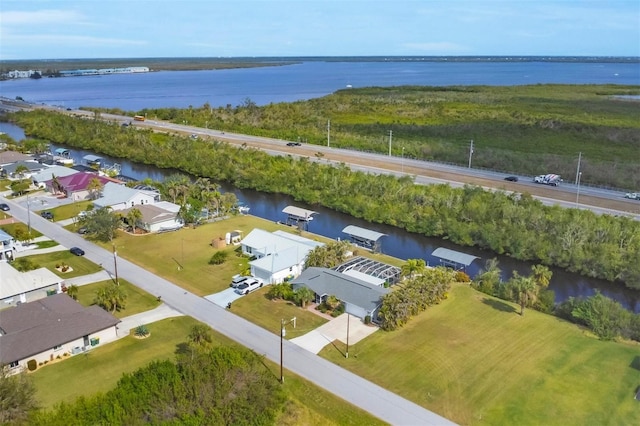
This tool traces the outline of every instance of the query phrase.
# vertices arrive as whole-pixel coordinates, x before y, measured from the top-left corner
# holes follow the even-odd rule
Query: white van
[[[239,274],[238,274],[234,276],[233,275],[232,280],[230,286],[234,288],[236,288],[241,284],[243,283],[248,279],[252,277],[248,276],[243,276]]]

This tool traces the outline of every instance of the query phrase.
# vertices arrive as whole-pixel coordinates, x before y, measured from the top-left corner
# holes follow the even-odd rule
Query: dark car
[[[1,203],[0,206],[0,210],[4,211],[8,211],[10,210],[9,206],[5,203]]]
[[[72,247],[70,250],[71,253],[77,256],[82,256],[86,253],[81,248],[77,247]]]
[[[297,142],[291,142],[287,143],[287,146],[301,146],[301,143]]]
[[[516,176],[508,176],[504,178],[504,180],[512,182],[518,182],[518,177]]]
[[[54,216],[52,212],[48,211],[42,211],[40,215],[44,218],[49,220],[53,220]]]

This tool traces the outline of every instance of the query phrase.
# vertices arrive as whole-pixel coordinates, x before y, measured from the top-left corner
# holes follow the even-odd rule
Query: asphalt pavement
[[[310,381],[386,422],[396,425],[448,425],[454,423],[373,383],[362,378],[286,340],[283,345],[284,365],[286,369]],[[215,330],[276,363],[280,363],[280,337],[264,329],[201,297],[197,296],[166,280],[122,258],[117,258],[118,275],[140,288],[156,296],[161,296],[165,304],[181,313],[188,315],[211,326]],[[46,220],[32,211],[30,221],[31,225],[45,235],[66,247],[81,246],[85,251],[85,257],[95,263],[103,265],[112,265],[114,261],[113,253],[84,240],[81,236],[66,230],[59,225]],[[15,218],[25,223],[27,222],[27,209],[21,205],[10,200],[6,200]]]

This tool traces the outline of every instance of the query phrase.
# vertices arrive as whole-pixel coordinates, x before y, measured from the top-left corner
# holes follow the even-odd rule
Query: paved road
[[[292,343],[284,340],[284,364],[286,369],[293,372],[390,424],[399,425],[448,425],[452,422],[366,380]],[[164,303],[182,313],[193,317],[209,325],[217,331],[277,363],[280,361],[280,337],[263,329],[230,312],[167,281],[124,259],[118,258],[117,263],[118,276],[128,281],[153,295],[161,296]],[[85,250],[85,257],[97,264],[114,265],[114,254],[85,240],[81,236],[65,230],[59,225],[48,221],[31,212],[31,225],[45,235],[68,247],[79,246]],[[27,209],[11,200],[6,200],[11,207],[11,213],[20,221],[27,222]]]

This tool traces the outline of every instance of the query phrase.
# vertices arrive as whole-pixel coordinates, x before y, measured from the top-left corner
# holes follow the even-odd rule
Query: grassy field
[[[92,395],[98,392],[105,392],[114,387],[123,373],[130,373],[154,360],[171,359],[175,356],[179,344],[185,342],[191,327],[199,322],[189,317],[177,317],[147,325],[151,334],[149,338],[140,340],[130,336],[99,347],[86,354],[79,355],[44,367],[31,374],[37,390],[37,396],[43,409],[50,408],[62,401],[71,401],[81,395]],[[364,412],[289,372],[284,386],[290,400],[285,412],[277,423],[283,425],[375,425],[383,423]],[[212,332],[215,344],[234,344],[224,336]],[[278,377],[278,366],[265,360],[265,365],[273,372],[275,381]]]
[[[119,279],[120,286],[126,291],[127,297],[126,304],[124,309],[113,313],[117,318],[121,318],[156,308],[160,303],[154,296],[134,286],[125,280]],[[85,306],[89,306],[94,304],[95,295],[97,290],[102,286],[110,284],[112,281],[108,280],[87,285],[79,286],[77,298],[78,302]]]
[[[600,425],[640,424],[638,402],[633,399],[635,389],[640,383],[640,347],[636,344],[599,341],[574,325],[554,317],[529,310],[523,318],[519,316],[515,305],[492,298],[463,285],[455,285],[448,300],[413,319],[401,331],[376,333],[349,349],[354,356],[346,360],[335,350],[325,348],[320,354],[334,362],[460,424],[512,425],[517,424],[543,425],[562,424]]]
[[[80,201],[74,203],[62,205],[58,207],[51,209],[44,209],[52,212],[56,221],[67,219],[74,218],[82,211],[86,210],[93,203],[90,201]]]

